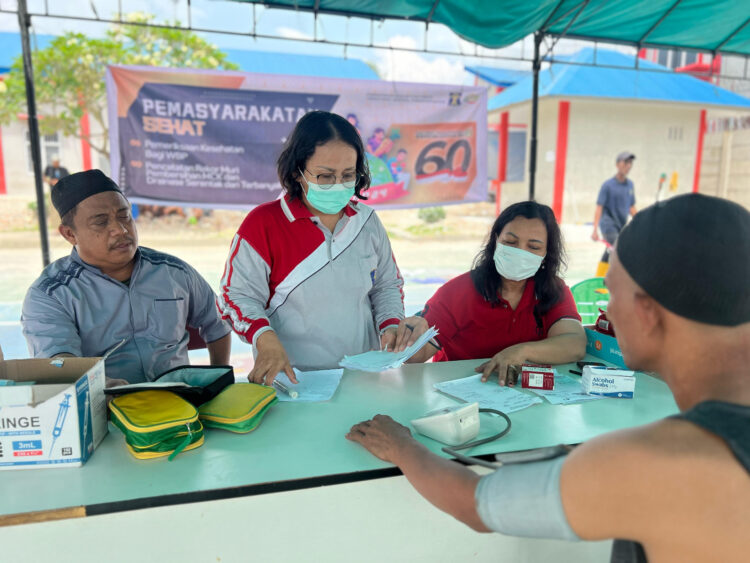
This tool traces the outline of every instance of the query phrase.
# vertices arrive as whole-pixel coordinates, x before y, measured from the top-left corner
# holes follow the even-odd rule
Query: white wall
[[[3,158],[6,184],[8,195],[26,197],[31,201],[35,199],[34,177],[28,162],[26,138],[27,126],[27,120],[16,120],[9,124],[1,126]],[[59,133],[60,158],[61,164],[72,173],[83,170],[83,153],[80,139],[72,137],[64,137]],[[99,153],[92,149],[91,154],[92,167],[101,169],[108,173],[109,169],[109,162],[108,158],[101,157]],[[42,135],[42,171],[51,162],[45,150],[45,143]],[[92,134],[97,134],[101,137],[101,130],[91,123]]]
[[[563,217],[567,222],[587,222],[593,219],[596,197],[602,182],[616,173],[615,156],[624,149],[633,152],[636,157],[630,176],[635,185],[636,207],[642,208],[654,202],[661,174],[666,174],[665,193],[673,172],[678,174],[678,193],[692,192],[700,119],[700,108],[694,105],[636,102],[619,102],[600,100],[575,100],[571,102]]]
[[[731,131],[722,131],[705,134],[703,157],[701,167],[700,192],[726,198],[736,202],[750,209],[750,128]],[[708,118],[726,116],[710,112]]]
[[[593,217],[597,195],[602,182],[616,174],[615,157],[620,151],[629,150],[637,156],[630,176],[636,188],[636,205],[640,208],[654,202],[660,174],[667,174],[666,190],[673,171],[678,173],[678,193],[686,193],[692,190],[700,114],[700,108],[694,105],[578,98],[567,98],[570,102],[569,126],[562,220],[566,222],[591,222]],[[540,100],[537,159],[536,200],[552,205],[555,167],[559,101],[566,98],[544,98]],[[528,171],[523,182],[503,183],[501,202],[502,207],[527,198],[528,190]],[[511,123],[530,123],[530,102],[509,107]],[[490,115],[490,120],[497,122],[501,109]],[[527,151],[527,169],[529,156]]]

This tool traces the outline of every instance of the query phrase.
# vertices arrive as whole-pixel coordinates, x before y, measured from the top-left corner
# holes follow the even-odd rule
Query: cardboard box
[[[598,395],[607,397],[622,398],[633,398],[635,389],[635,383],[636,379],[633,371],[620,369],[595,366],[583,366],[581,385],[583,392],[592,395]]]
[[[621,351],[616,339],[612,336],[600,333],[594,330],[592,326],[587,326],[585,329],[587,339],[586,352],[591,355],[620,367],[627,368]]]
[[[0,380],[10,380],[13,384],[0,386],[0,470],[13,469],[76,467],[84,464],[108,431],[106,403],[103,391],[105,384],[104,358],[72,358],[14,360],[0,361]]]
[[[554,376],[555,372],[552,366],[550,365],[523,364],[521,374],[522,388],[549,390],[554,390]]]

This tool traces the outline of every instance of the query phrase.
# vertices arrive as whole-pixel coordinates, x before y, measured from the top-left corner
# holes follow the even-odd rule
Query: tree
[[[142,13],[132,13],[123,20],[134,25],[115,25],[100,39],[86,37],[82,34],[69,32],[55,38],[46,49],[33,52],[33,60],[36,100],[39,108],[41,134],[50,134],[59,131],[68,136],[82,138],[79,119],[87,112],[105,133],[101,139],[90,137],[85,138],[92,148],[109,157],[106,112],[105,73],[107,64],[116,64],[213,69],[238,69],[237,65],[226,60],[226,55],[217,48],[192,32],[186,30],[143,26],[154,21],[154,16]],[[0,83],[0,124],[6,124],[27,111],[22,57],[18,56],[6,79]]]

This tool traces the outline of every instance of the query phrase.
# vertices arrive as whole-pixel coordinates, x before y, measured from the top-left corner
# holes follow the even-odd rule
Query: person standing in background
[[[597,199],[597,203],[593,225],[592,240],[597,241],[603,239],[608,244],[597,268],[596,277],[603,277],[607,272],[609,265],[610,248],[614,246],[616,239],[627,222],[629,215],[634,216],[637,211],[635,205],[634,184],[627,176],[632,167],[635,155],[627,150],[617,155],[616,162],[617,172],[615,176],[607,180],[602,184]],[[598,231],[601,230],[601,237]]]
[[[69,175],[69,171],[65,167],[61,166],[60,161],[58,157],[54,157],[51,162],[51,164],[46,167],[43,174],[45,183],[51,188],[56,185],[59,180]]]

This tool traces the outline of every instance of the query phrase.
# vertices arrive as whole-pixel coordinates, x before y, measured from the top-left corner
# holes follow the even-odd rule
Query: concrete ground
[[[473,260],[483,243],[494,219],[494,204],[485,203],[445,206],[446,218],[438,223],[428,224],[418,218],[418,210],[383,211],[378,213],[389,234],[394,253],[405,281],[404,293],[407,315],[417,311],[442,283],[470,268]],[[34,210],[22,199],[3,195],[0,199],[0,342],[7,358],[27,357],[27,353],[19,322],[21,304],[27,289],[43,268]],[[242,212],[217,211],[197,222],[181,217],[153,218],[141,216],[137,221],[141,245],[150,247],[178,256],[195,267],[216,290],[223,270],[231,239],[244,216]],[[564,224],[562,228],[568,255],[568,268],[563,275],[569,285],[593,276],[604,246],[590,240],[591,225]],[[252,366],[252,355],[249,346],[236,339],[233,343],[233,361],[238,375]],[[52,261],[69,253],[70,246],[56,231],[56,218],[50,218],[50,252]],[[207,361],[206,354],[199,352],[190,356],[196,362]]]

